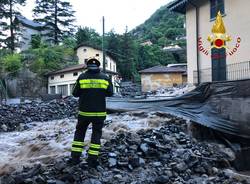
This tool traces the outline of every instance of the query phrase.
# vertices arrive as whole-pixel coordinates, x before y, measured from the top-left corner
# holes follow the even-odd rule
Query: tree
[[[90,45],[91,46],[96,47],[100,47],[102,43],[102,39],[100,35],[93,29],[86,27],[79,27],[75,36],[77,45],[82,44]]]
[[[18,5],[21,6],[25,5],[26,0],[1,0],[0,3],[0,36],[2,37],[0,40],[1,44],[0,45],[1,46],[3,47],[4,45],[8,48],[13,52],[17,43],[15,42],[16,40],[16,32],[18,29],[17,25],[14,21],[15,16],[19,15],[20,17],[21,13],[18,10]],[[9,35],[11,36],[7,36],[6,31],[9,30]]]
[[[32,71],[39,74],[40,75],[44,74],[48,72],[56,70],[61,69],[67,66],[72,65],[77,63],[76,60],[74,49],[69,45],[63,45],[65,44],[58,46],[51,46],[41,45],[41,47],[34,49],[30,49],[26,51],[26,55],[28,55],[27,62],[28,63],[31,70]],[[30,62],[29,63],[30,59],[33,62]]]
[[[21,55],[19,54],[10,54],[6,56],[5,56],[3,60],[4,70],[7,72],[14,73],[18,71],[20,69],[22,64],[21,63]]]
[[[40,47],[42,42],[41,37],[41,35],[35,34],[37,35],[32,35],[31,39],[31,43],[29,44],[31,44],[31,48],[34,49],[39,48]]]
[[[73,23],[75,20],[74,15],[75,11],[72,9],[72,5],[68,2],[64,0],[36,0],[36,5],[33,11],[35,17],[34,21],[45,24],[47,31],[45,34],[48,38],[47,40],[54,43],[54,44],[58,44],[62,40],[63,36],[67,36],[71,35],[74,31],[74,27]]]
[[[118,65],[120,72],[125,80],[134,80],[135,74],[137,73],[136,69],[137,65],[137,56],[136,58],[137,49],[134,39],[131,34],[127,32],[127,29],[123,35],[122,34],[121,41],[121,45],[120,49],[121,55],[124,57],[121,57],[118,63]]]
[[[105,47],[108,55],[112,57],[115,61],[117,61],[121,58],[119,57],[124,57],[122,54],[122,56],[120,55],[121,51],[120,52],[121,48],[120,49],[121,41],[121,37],[123,36],[114,33],[112,30],[111,32],[107,33],[105,38],[106,42]]]

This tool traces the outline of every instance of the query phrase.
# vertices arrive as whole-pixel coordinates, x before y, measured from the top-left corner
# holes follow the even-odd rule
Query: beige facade
[[[77,55],[79,60],[79,64],[85,64],[85,61],[90,58],[96,58],[101,62],[101,66],[99,67],[103,68],[103,55],[102,51],[91,47],[85,46],[81,46],[77,48]],[[111,71],[116,72],[116,62],[110,57],[106,55],[105,60],[106,58],[106,62],[105,66],[106,70],[110,70]]]
[[[197,83],[197,56],[198,58],[200,74],[200,82],[206,82],[212,80],[211,73],[211,55],[210,44],[207,40],[208,35],[211,35],[211,30],[215,20],[210,18],[210,0],[197,0],[193,3],[198,7],[196,13],[196,8],[191,4],[187,2],[186,17],[187,50],[188,72],[188,83]],[[226,43],[227,47],[228,47],[226,51],[228,53],[233,51],[237,51],[232,55],[227,55],[226,59],[227,69],[227,80],[243,79],[244,78],[250,77],[249,69],[250,67],[250,18],[249,13],[250,1],[246,0],[224,0],[225,14],[223,15],[223,19],[226,29],[226,33],[232,37],[231,41]],[[206,55],[198,50],[197,54],[197,36],[201,38],[203,47],[208,50],[210,55]],[[236,50],[237,39],[239,36],[241,39],[241,41],[238,48]],[[196,27],[196,18],[198,17],[197,23],[198,29]],[[232,73],[229,73],[231,69]]]
[[[168,87],[172,87],[174,85],[178,85],[185,84],[187,80],[187,76],[182,74],[183,73],[167,73],[169,74],[163,73],[153,73],[149,74],[141,74],[141,78],[142,92],[153,91],[159,89]]]
[[[81,73],[86,71],[85,61],[90,58],[96,57],[101,63],[100,69],[101,67],[102,69],[102,51],[86,46],[81,46],[77,48],[76,53],[78,57],[78,59],[79,65],[53,72],[48,76],[48,93],[51,94],[62,94],[62,96],[69,96],[72,94],[72,90],[75,83],[77,79]],[[106,71],[107,73],[111,78],[113,84],[114,90],[115,93],[119,91],[119,82],[117,77],[116,68],[116,63],[111,57],[107,56],[106,57]]]
[[[68,96],[72,94],[72,89],[76,81],[79,76],[84,70],[77,70],[75,71],[71,71],[63,73],[61,73],[49,76],[48,81],[48,93],[51,94],[61,94],[64,96]]]

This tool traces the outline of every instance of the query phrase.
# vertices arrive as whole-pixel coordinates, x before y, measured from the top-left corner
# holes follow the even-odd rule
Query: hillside
[[[142,24],[138,26],[133,30],[131,32],[140,42],[144,42],[149,40],[154,44],[156,44],[163,47],[172,44],[178,44],[183,47],[185,47],[185,40],[179,39],[185,35],[184,20],[185,16],[171,12],[168,10],[167,5],[160,7],[148,20],[147,20]]]
[[[126,32],[122,35],[117,35],[113,33],[108,34],[107,39],[107,46],[108,54],[114,58],[117,62],[118,72],[122,75],[123,79],[128,80],[133,80],[137,81],[141,79],[140,78],[138,71],[151,67],[159,65],[165,65],[173,63],[186,63],[186,42],[185,38],[184,17],[183,15],[177,14],[170,12],[167,8],[167,4],[157,10],[151,17],[142,24],[138,26],[134,29],[129,32]],[[175,46],[177,44],[180,48],[176,50],[172,50],[172,45]]]

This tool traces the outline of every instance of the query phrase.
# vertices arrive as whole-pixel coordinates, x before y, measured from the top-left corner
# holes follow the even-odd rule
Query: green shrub
[[[5,56],[3,60],[4,69],[5,71],[13,73],[16,72],[20,69],[22,65],[21,60],[21,55],[19,54],[10,54],[6,56]]]

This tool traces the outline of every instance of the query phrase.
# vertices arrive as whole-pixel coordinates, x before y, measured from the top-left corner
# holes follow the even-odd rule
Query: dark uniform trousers
[[[92,123],[92,129],[91,142],[89,146],[88,154],[88,158],[97,159],[98,157],[101,145],[102,127],[103,129],[104,121],[101,120],[97,121],[92,121],[86,120],[79,115],[78,118],[78,122],[76,126],[76,130],[74,135],[74,139],[72,143],[71,155],[72,159],[79,160],[81,156],[83,150],[86,145],[84,142],[85,137],[89,124]]]

